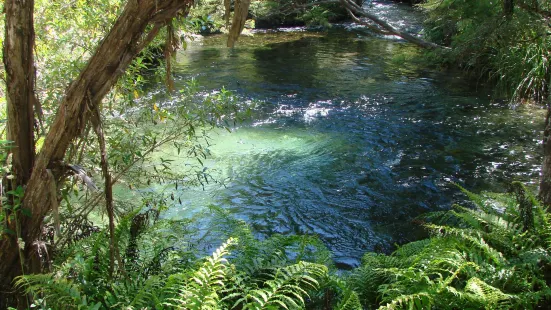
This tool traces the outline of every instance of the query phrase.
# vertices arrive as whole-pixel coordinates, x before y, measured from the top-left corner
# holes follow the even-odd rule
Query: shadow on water
[[[461,196],[451,182],[457,182],[472,190],[502,190],[503,185],[515,179],[534,183],[539,173],[540,155],[538,142],[542,121],[541,112],[523,108],[512,111],[506,104],[490,101],[487,91],[474,89],[468,82],[452,73],[442,73],[421,67],[414,61],[420,51],[411,45],[366,36],[358,32],[335,29],[326,33],[298,32],[267,33],[241,38],[235,50],[224,48],[224,37],[210,37],[195,43],[178,56],[177,74],[181,83],[193,76],[206,92],[225,86],[244,99],[260,99],[263,103],[252,121],[230,132],[213,133],[212,157],[204,165],[218,169],[220,178],[228,180],[226,188],[215,186],[186,190],[182,204],[172,207],[171,216],[186,216],[211,203],[222,206],[239,218],[246,220],[260,237],[273,233],[317,233],[333,252],[340,266],[354,266],[363,253],[399,242],[411,241],[419,236],[420,228],[412,223],[412,218],[425,212],[447,208]]]

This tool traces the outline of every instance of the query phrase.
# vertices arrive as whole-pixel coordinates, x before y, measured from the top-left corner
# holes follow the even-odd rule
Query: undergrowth
[[[427,229],[432,233],[430,239],[410,243],[402,246],[389,256],[371,253],[366,254],[360,267],[353,272],[348,281],[359,295],[363,306],[381,305],[380,309],[532,309],[549,303],[551,296],[549,285],[551,273],[550,265],[551,217],[529,194],[520,183],[514,183],[510,195],[497,194],[477,195],[464,190],[476,207],[468,208],[455,205],[448,211],[432,213],[425,217]]]
[[[122,264],[117,264],[117,273],[109,277],[109,247],[107,231],[101,231],[73,244],[59,254],[54,273],[22,276],[17,281],[17,285],[34,296],[34,307],[40,309],[280,309],[300,309],[317,302],[320,287],[341,286],[340,291],[344,294],[348,293],[344,284],[335,282],[329,272],[331,259],[330,254],[316,237],[310,236],[286,236],[276,235],[262,241],[255,239],[246,224],[232,218],[222,210],[213,207],[209,211],[195,219],[182,221],[160,220],[157,211],[153,210],[132,213],[122,219],[117,226],[116,236],[123,255]],[[212,223],[207,232],[192,224],[207,218]],[[206,245],[220,244],[211,256],[201,257]]]
[[[514,1],[514,9],[509,13],[504,11],[503,1],[481,0],[477,1],[459,0],[427,0],[419,5],[428,14],[425,23],[425,35],[432,41],[452,48],[444,55],[439,55],[438,61],[456,64],[480,77],[481,81],[490,80],[498,82],[500,89],[515,102],[526,99],[531,99],[541,103],[547,100],[551,69],[549,64],[550,48],[548,15],[551,4],[548,0],[522,0]]]
[[[390,255],[367,253],[360,267],[347,274],[338,274],[332,265],[330,253],[315,236],[286,236],[276,235],[261,241],[255,238],[246,224],[233,218],[221,209],[213,207],[197,218],[183,221],[159,220],[159,212],[152,210],[136,212],[123,218],[117,226],[117,235],[123,256],[116,273],[109,277],[108,236],[104,230],[74,243],[57,255],[57,263],[52,274],[20,276],[18,285],[34,296],[35,307],[41,309],[339,309],[541,309],[551,301],[549,285],[551,278],[551,217],[524,188],[520,183],[514,183],[509,194],[476,194],[463,190],[473,203],[469,208],[455,205],[448,211],[432,213],[422,216],[431,238],[403,245]],[[216,245],[213,255],[203,257],[209,245]],[[208,229],[200,228],[195,223],[208,223]]]

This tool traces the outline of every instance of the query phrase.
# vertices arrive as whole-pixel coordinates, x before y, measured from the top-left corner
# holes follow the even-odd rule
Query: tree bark
[[[80,74],[69,86],[61,102],[52,125],[44,141],[44,146],[34,161],[29,161],[21,168],[24,174],[28,170],[28,180],[22,205],[31,211],[31,217],[20,216],[21,237],[24,242],[24,263],[19,260],[17,243],[13,237],[3,235],[0,241],[0,309],[6,308],[14,277],[34,270],[29,270],[32,254],[38,243],[45,215],[51,210],[50,199],[46,199],[51,187],[47,170],[50,169],[58,179],[61,175],[60,165],[70,144],[81,134],[85,127],[91,110],[98,109],[102,100],[120,77],[133,59],[154,37],[162,25],[182,11],[187,13],[193,0],[129,0],[111,30],[101,43]],[[14,15],[13,20],[17,24],[25,15],[28,23],[32,24],[32,1],[6,0],[6,18],[14,13],[7,8],[22,6],[21,11],[24,16]],[[26,55],[21,65],[27,68],[33,66],[32,57]],[[7,45],[4,55],[5,60],[16,52],[11,45]],[[6,36],[6,42],[21,41],[25,38],[14,38]],[[149,24],[154,26],[148,35],[143,36]],[[20,28],[10,28],[7,22],[6,33],[10,30],[20,32]],[[23,93],[21,86],[16,86],[12,91]],[[32,125],[28,112],[24,112]],[[22,271],[19,265],[23,265],[26,270]],[[32,135],[32,127],[27,135]]]
[[[34,118],[34,105],[38,102],[34,91],[35,81],[35,74],[33,54],[34,44],[34,33],[33,16],[34,0],[24,1],[6,0],[4,4],[5,12],[5,37],[3,50],[4,56],[3,60],[6,72],[7,128],[7,139],[12,142],[10,149],[13,179],[4,181],[5,188],[9,191],[25,185],[30,180],[35,158]],[[20,294],[11,298],[2,292],[10,292],[14,289],[2,279],[9,278],[21,273],[21,264],[8,264],[6,271],[0,274],[0,309],[5,309],[10,299],[14,300],[19,299],[18,303],[22,305],[26,304],[24,297]],[[15,233],[3,235],[0,230],[1,242],[11,249],[13,255],[19,255],[17,236],[20,226],[14,221],[7,221],[8,229]],[[22,213],[14,214],[13,196],[7,196],[7,205],[2,205],[0,209],[5,215],[22,217]],[[3,248],[0,252],[0,266],[5,266],[7,262],[2,259]]]
[[[116,256],[120,268],[123,268],[118,249],[117,242],[115,235],[115,220],[113,198],[113,189],[109,167],[105,138],[103,131],[101,117],[100,113],[97,108],[91,111],[90,119],[97,137],[100,149],[100,157],[102,172],[104,176],[104,182],[105,186],[104,189],[106,204],[106,209],[108,216],[109,222],[108,226],[109,230],[109,234],[110,242],[109,240],[110,257],[109,276],[112,277],[115,270],[115,258]]]
[[[248,11],[251,1],[249,0],[236,0],[235,3],[234,14],[231,27],[228,34],[227,47],[233,48],[235,43],[239,37],[244,27],[248,13]]]
[[[14,180],[15,186],[23,186],[30,178],[35,156],[34,121],[34,106],[37,100],[34,92],[35,80],[35,74],[33,54],[34,42],[33,10],[34,4],[33,0],[25,1],[5,0],[5,22],[4,63],[6,71],[6,92],[8,121],[7,126],[7,139],[14,142],[11,150]]]
[[[548,105],[547,113],[545,121],[545,126],[543,140],[543,160],[541,178],[539,192],[539,198],[545,207],[551,207],[551,105]]]

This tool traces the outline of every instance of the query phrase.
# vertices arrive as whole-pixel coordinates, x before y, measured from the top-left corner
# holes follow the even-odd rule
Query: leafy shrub
[[[304,13],[302,17],[308,26],[313,26],[330,27],[329,19],[336,14],[327,9],[320,6],[314,6],[308,10]]]
[[[159,211],[135,212],[123,218],[117,226],[116,235],[123,259],[117,262],[117,273],[109,274],[109,239],[106,231],[100,231],[76,242],[57,256],[57,266],[51,274],[22,276],[18,280],[18,285],[34,296],[35,306],[42,309],[272,309],[361,309],[378,307],[382,309],[533,309],[548,304],[551,299],[549,284],[551,280],[551,217],[526,190],[520,183],[514,183],[509,194],[474,194],[463,189],[472,202],[474,209],[455,205],[448,211],[432,213],[423,217],[431,238],[403,245],[390,255],[367,253],[360,267],[345,276],[339,276],[332,267],[330,253],[317,238],[310,236],[287,236],[275,235],[262,241],[255,239],[248,226],[219,208],[211,207],[197,218],[179,221],[159,220]],[[203,257],[202,245],[221,244],[211,256]]]
[[[321,281],[328,277],[328,267],[322,264],[307,261],[316,252],[318,259],[328,259],[318,255],[321,251],[313,251],[321,244],[313,237],[275,236],[264,241],[255,240],[246,226],[240,222],[232,219],[220,209],[210,214],[218,217],[217,223],[233,227],[233,235],[243,237],[243,243],[238,238],[230,237],[209,257],[197,258],[198,252],[188,245],[182,243],[183,236],[195,234],[196,230],[190,228],[190,221],[178,221],[158,220],[158,213],[151,211],[131,214],[118,223],[116,234],[123,258],[123,265],[117,265],[118,272],[110,277],[108,254],[109,249],[107,232],[102,231],[76,243],[60,256],[61,263],[52,274],[29,275],[19,278],[17,284],[35,297],[35,306],[44,309],[107,309],[111,308],[140,309],[272,309],[281,307],[289,309],[304,308],[308,300],[310,292],[319,289]]]
[[[492,79],[499,82],[501,89],[515,101],[522,99],[531,99],[541,102],[546,99],[550,74],[549,53],[551,45],[548,34],[548,28],[545,15],[551,5],[548,0],[536,1],[515,1],[516,6],[512,15],[508,16],[503,10],[503,1],[483,0],[479,1],[457,0],[428,0],[419,5],[429,13],[425,26],[426,36],[432,41],[453,47],[451,51],[443,58],[448,62],[455,63],[485,79]]]
[[[465,191],[476,205],[475,210],[455,205],[450,211],[429,214],[426,218],[429,222],[426,226],[432,234],[431,238],[406,244],[389,256],[371,253],[365,255],[362,265],[350,277],[350,282],[364,306],[382,305],[380,309],[431,309],[530,309],[549,302],[551,291],[548,287],[551,263],[550,245],[551,217],[526,191],[520,183],[513,183],[513,194],[505,195],[490,194],[481,196]]]

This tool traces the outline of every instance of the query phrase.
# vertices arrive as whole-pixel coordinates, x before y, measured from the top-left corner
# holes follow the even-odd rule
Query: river
[[[211,156],[204,164],[226,182],[224,187],[217,184],[188,189],[181,193],[181,202],[171,208],[169,216],[184,217],[211,204],[220,206],[249,223],[259,238],[275,233],[318,235],[332,252],[339,267],[355,266],[366,251],[390,249],[390,245],[414,240],[423,234],[412,218],[430,211],[447,209],[454,202],[464,199],[453,181],[475,192],[485,190],[502,191],[511,180],[520,180],[528,184],[536,184],[541,162],[540,139],[543,122],[542,111],[523,107],[511,109],[506,102],[493,99],[491,89],[476,86],[475,81],[457,72],[429,68],[418,61],[421,52],[416,47],[395,38],[376,37],[349,24],[334,27],[327,31],[306,31],[300,28],[258,32],[251,36],[242,36],[234,49],[225,48],[225,36],[215,35],[189,44],[187,50],[179,54],[175,69],[177,85],[194,77],[205,93],[216,91],[223,86],[243,100],[255,100],[261,103],[252,120],[236,126],[231,132],[217,131],[212,133]]]

